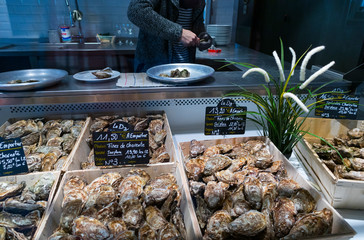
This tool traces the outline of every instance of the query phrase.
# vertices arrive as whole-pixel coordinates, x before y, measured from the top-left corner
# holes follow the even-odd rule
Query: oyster
[[[273,218],[274,226],[276,237],[283,237],[287,235],[290,231],[292,227],[295,223],[295,218],[296,212],[294,203],[291,199],[283,197],[284,198],[279,198],[279,199],[272,211],[273,211]]]
[[[228,226],[229,233],[233,235],[234,236],[255,236],[259,233],[266,229],[267,225],[267,221],[266,216],[262,213],[255,210],[252,210],[242,215],[230,223]]]
[[[44,174],[35,184],[29,187],[29,191],[30,191],[35,194],[35,200],[48,200],[49,195],[54,182],[55,182],[56,178],[56,176],[50,173],[46,174]]]
[[[196,214],[199,224],[202,229],[204,229],[209,218],[212,216],[213,212],[208,207],[204,199],[198,195],[196,197],[197,206],[196,209]]]
[[[183,219],[183,216],[181,212],[180,208],[177,208],[172,215],[171,220],[171,221],[177,229],[179,232],[182,239],[187,239],[187,234],[185,226]]]
[[[42,166],[41,164],[42,160],[45,155],[46,154],[40,153],[33,153],[28,155],[27,154],[26,159],[27,163],[29,172],[38,171],[40,171]]]
[[[358,128],[353,128],[355,129],[352,129],[347,132],[348,136],[352,139],[356,139],[364,137],[363,136],[364,132]]]
[[[30,229],[34,227],[35,227],[35,222],[31,219],[25,217],[19,214],[16,214],[8,213],[4,211],[3,211],[1,212],[0,213],[0,226],[2,226],[8,228],[14,228],[22,230]]]
[[[18,195],[25,187],[26,186],[24,181],[20,182],[22,183],[17,183],[13,182],[3,181],[4,182],[0,182],[0,200],[4,200],[4,199]]]
[[[36,210],[40,210],[44,211],[45,208],[42,205],[35,203],[19,201],[21,200],[14,198],[8,198],[3,204],[3,210],[9,213],[21,214],[24,215],[28,213]]]
[[[68,158],[68,156],[62,156],[62,157],[57,160],[57,161],[53,166],[53,170],[57,171],[61,171],[64,165]]]
[[[209,208],[213,209],[219,206],[221,206],[225,198],[225,194],[229,186],[228,184],[222,182],[218,182],[210,181],[207,185],[204,194],[204,198]]]
[[[144,200],[147,205],[153,204],[157,204],[163,201],[167,198],[170,193],[170,191],[176,187],[177,182],[175,178],[172,174],[165,174],[157,177],[148,184],[146,185],[144,189],[143,196]]]
[[[122,232],[113,239],[117,240],[137,240],[137,238],[134,231],[132,230],[127,230]]]
[[[64,134],[62,137],[63,141],[62,144],[62,148],[65,152],[69,153],[72,151],[74,144],[75,146],[76,139],[77,138],[75,138],[70,134]]]
[[[207,183],[206,184],[211,181],[216,181],[217,180],[215,176],[216,175],[209,175],[211,176],[204,177],[202,178],[203,182]]]
[[[362,158],[351,158],[348,160],[350,160],[352,168],[357,171],[364,171],[364,159]]]
[[[211,175],[216,172],[222,170],[227,167],[231,165],[232,161],[229,157],[225,155],[218,154],[211,157],[209,157],[205,163],[204,172],[202,172],[206,175]]]
[[[138,199],[129,199],[124,202],[122,206],[122,213],[123,211],[122,219],[126,224],[128,227],[128,229],[138,229],[141,225],[143,221],[144,217],[144,210]]]
[[[234,173],[229,170],[221,170],[223,171],[218,171],[220,172],[215,173],[215,175],[218,180],[219,181],[229,184],[233,184],[235,182]]]
[[[220,211],[216,211],[208,221],[206,228],[205,236],[210,238],[213,239],[224,239],[229,236],[229,225],[232,220],[230,216],[227,211],[222,210],[218,210]]]
[[[141,240],[155,240],[157,239],[157,235],[156,233],[150,226],[146,221],[140,228],[138,232],[138,239]]]
[[[154,135],[163,130],[164,123],[163,120],[159,119],[154,119],[156,120],[152,120],[149,124],[149,128],[148,129],[150,133]]]
[[[303,189],[301,188],[296,191],[291,198],[293,200],[297,213],[309,213],[313,211],[316,205],[316,201],[315,200],[309,192],[305,189]]]
[[[52,170],[53,165],[56,163],[59,157],[56,152],[50,152],[46,154],[42,160],[42,171],[48,171]]]
[[[74,120],[62,120],[60,123],[60,127],[62,131],[62,132],[67,133],[69,133],[71,130],[71,128],[74,124]]]
[[[105,120],[99,119],[95,121],[94,121],[90,127],[90,131],[91,133],[94,132],[100,132],[105,128],[109,126],[109,122]]]
[[[205,149],[204,145],[200,142],[194,139],[195,140],[191,140],[190,145],[190,157],[194,158],[203,153]]]
[[[64,231],[65,230],[67,232],[71,232],[71,231],[73,224],[74,221],[81,212],[84,205],[84,202],[80,199],[75,199],[75,200],[67,202],[63,207],[62,213],[60,219],[60,225]]]
[[[110,232],[113,236],[116,236],[123,232],[127,230],[127,227],[125,223],[122,219],[115,218],[108,222],[107,226]]]
[[[325,234],[330,233],[333,219],[333,215],[331,211],[325,208],[323,210],[312,213],[307,214],[298,219],[297,221],[290,231],[288,235],[282,239],[300,239],[309,237],[313,237]]]
[[[185,166],[187,177],[196,181],[201,177],[204,170],[205,164],[205,159],[200,157],[196,158],[191,159],[185,163]]]
[[[292,179],[281,179],[281,180],[278,185],[277,189],[279,196],[283,196],[290,197],[294,194],[295,190],[296,192],[299,188],[300,190],[300,187],[298,183]]]
[[[146,220],[149,225],[156,231],[159,231],[164,228],[167,223],[166,219],[164,218],[162,213],[159,209],[154,206],[147,206],[149,207],[145,208]]]
[[[211,146],[209,147],[204,151],[203,156],[208,158],[214,156],[218,154],[220,154],[220,148],[216,146]]]
[[[147,118],[142,118],[144,119],[139,119],[137,123],[135,124],[134,131],[145,131],[148,127],[149,123],[149,119]]]
[[[70,190],[77,189],[85,189],[83,188],[87,185],[86,184],[85,180],[77,176],[72,176],[65,184],[63,188],[64,194],[66,195]]]
[[[163,228],[160,231],[158,235],[158,240],[166,240],[175,239],[177,240],[182,239],[180,235],[180,234],[177,229],[172,223],[168,222],[167,222]]]
[[[231,171],[232,172],[236,172],[240,170],[241,170],[241,169],[247,162],[247,158],[242,156],[236,159],[233,159],[231,164],[227,170]]]
[[[115,200],[116,200],[116,194],[117,194],[112,186],[110,185],[105,184],[100,186],[89,193],[87,201],[85,205],[87,208],[95,205],[99,207],[107,205],[111,203]]]
[[[163,145],[158,148],[152,153],[152,157],[149,161],[150,164],[152,164],[164,162],[168,162],[170,158],[170,157],[165,147],[165,145]]]
[[[254,209],[260,210],[260,209],[262,205],[262,186],[261,182],[257,179],[252,177],[247,176],[244,181],[244,192],[245,198],[250,204]]]
[[[198,195],[204,192],[206,185],[205,183],[195,181],[191,180],[189,181],[190,191],[192,195]]]
[[[55,232],[47,239],[50,240],[77,240],[77,237],[74,236],[61,230]]]
[[[79,236],[82,239],[94,240],[98,240],[107,239],[110,235],[110,234],[107,228],[98,220],[90,217],[80,216],[74,220],[74,224],[72,230],[73,235]]]
[[[334,174],[339,177],[342,178],[352,179],[357,180],[364,180],[364,171],[348,171],[345,166],[341,165],[337,165],[335,169],[335,170]]]
[[[149,180],[150,178],[149,174],[148,174],[143,170],[136,169],[130,171],[125,179],[122,180],[120,184],[118,189],[121,196],[120,198],[119,205],[122,206],[123,202],[124,202],[129,199],[133,199],[139,197],[143,192],[143,188]]]
[[[39,142],[40,134],[39,132],[33,132],[35,133],[31,133],[25,136],[21,137],[22,144],[25,145],[31,145],[35,144]]]
[[[73,201],[76,200],[80,200],[82,203],[82,208],[86,202],[88,198],[88,197],[87,193],[84,190],[76,188],[74,189],[69,190],[66,192],[64,192],[64,197],[62,203],[62,207],[65,207],[68,203]]]

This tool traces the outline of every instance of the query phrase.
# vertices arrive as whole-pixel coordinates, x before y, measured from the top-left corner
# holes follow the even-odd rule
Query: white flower
[[[248,75],[253,72],[257,72],[262,74],[264,76],[266,83],[269,83],[270,80],[267,72],[261,68],[251,68],[242,75],[242,78],[244,78]]]
[[[294,74],[294,68],[296,60],[296,54],[294,50],[290,47],[289,46],[289,50],[290,50],[292,55],[291,68],[291,72],[292,72],[291,76],[295,75]]]
[[[291,93],[287,93],[287,92],[283,94],[283,97],[287,99],[289,97],[293,99],[299,106],[303,111],[307,113],[309,112],[308,108],[304,105],[302,101],[298,99],[298,98],[295,94]]]
[[[285,77],[282,67],[281,63],[277,54],[275,50],[273,53],[273,55],[279,70],[280,74],[280,78],[281,82],[284,82],[285,81]]]
[[[305,79],[305,73],[307,64],[310,59],[314,54],[319,52],[325,49],[325,46],[321,46],[317,47],[308,52],[304,59],[303,60],[300,71],[300,81],[304,81]]]
[[[313,74],[299,87],[301,90],[305,88],[306,86],[320,75],[326,71],[332,66],[336,63],[333,61],[323,67],[319,70],[317,71]]]

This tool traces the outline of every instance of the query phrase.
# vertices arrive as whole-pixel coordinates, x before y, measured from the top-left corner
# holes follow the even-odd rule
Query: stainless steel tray
[[[187,84],[203,80],[204,79],[213,75],[215,71],[214,69],[208,66],[199,64],[185,63],[175,63],[173,64],[169,64],[159,65],[151,68],[147,70],[146,74],[147,74],[149,78],[165,83],[176,84]],[[177,78],[161,77],[160,74],[167,74],[169,75],[171,71],[176,69],[180,69],[178,70],[187,69],[190,73],[190,77],[184,78]]]
[[[68,75],[68,72],[63,70],[57,69],[29,69],[25,70],[21,70],[11,71],[0,73],[0,90],[7,91],[19,91],[32,90],[47,87],[56,84]],[[24,81],[31,80],[37,80],[37,82],[23,83],[12,84],[8,84],[8,82],[13,80],[20,80]]]

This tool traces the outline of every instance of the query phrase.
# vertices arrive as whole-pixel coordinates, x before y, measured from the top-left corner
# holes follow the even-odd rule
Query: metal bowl
[[[146,73],[148,77],[164,83],[177,84],[187,84],[203,80],[204,79],[213,75],[215,71],[214,69],[208,66],[199,64],[185,63],[175,63],[173,64],[169,64],[159,65],[148,69]],[[178,70],[187,69],[190,73],[190,77],[184,78],[177,78],[161,77],[160,74],[167,74],[169,75],[171,71],[176,69],[180,69]]]
[[[57,83],[67,76],[68,72],[63,70],[57,69],[28,69],[26,70],[19,70],[0,73],[0,90],[7,91],[20,91],[31,90],[48,87]],[[37,82],[10,84],[8,82],[13,80],[22,80],[23,82],[29,80],[37,80]]]

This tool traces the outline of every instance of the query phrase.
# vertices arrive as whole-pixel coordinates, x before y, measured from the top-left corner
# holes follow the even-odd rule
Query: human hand
[[[207,49],[210,47],[211,47],[212,43],[212,39],[210,35],[206,32],[203,32],[199,34],[200,44],[198,46],[199,50],[202,51],[206,50]]]
[[[200,43],[200,39],[198,38],[196,34],[189,30],[183,29],[182,30],[182,35],[180,40],[185,47],[196,46],[198,46]]]

